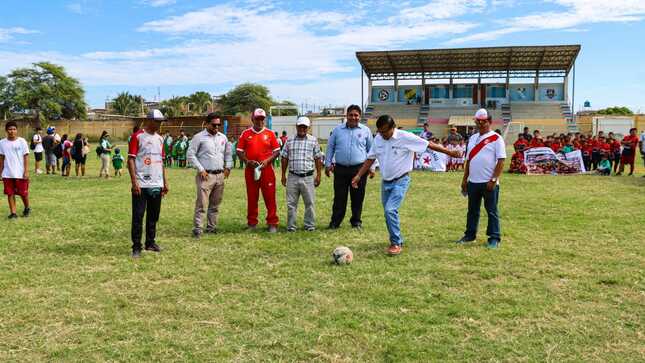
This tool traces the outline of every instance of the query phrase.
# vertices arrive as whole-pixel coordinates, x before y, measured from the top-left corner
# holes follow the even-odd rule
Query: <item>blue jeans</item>
[[[499,184],[493,190],[489,192],[486,188],[487,183],[474,183],[468,182],[467,188],[468,198],[468,203],[467,224],[465,233],[465,237],[470,240],[476,238],[480,214],[481,201],[484,200],[484,206],[488,215],[488,222],[487,229],[488,241],[501,241],[501,230],[498,210],[497,206],[499,198]]]
[[[381,193],[382,201],[386,223],[390,238],[390,243],[393,245],[403,245],[403,239],[401,235],[399,216],[398,210],[403,201],[410,184],[410,176],[406,175],[400,179],[390,182],[383,181],[382,184]]]

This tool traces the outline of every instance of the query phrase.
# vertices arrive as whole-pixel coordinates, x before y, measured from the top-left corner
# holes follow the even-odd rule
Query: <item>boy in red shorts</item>
[[[15,195],[20,195],[24,206],[23,217],[29,216],[31,210],[29,205],[28,194],[28,164],[29,148],[27,142],[22,138],[17,136],[17,124],[12,121],[8,121],[5,126],[7,137],[0,141],[0,173],[2,177],[4,189],[4,193],[8,196],[8,201],[10,212],[9,219],[17,219]]]
[[[630,169],[629,176],[633,175],[634,170],[635,156],[637,147],[639,142],[639,138],[636,134],[637,128],[632,128],[629,135],[625,136],[621,142],[623,147],[620,166],[619,171],[616,175],[620,175],[623,173],[625,164],[630,164]]]

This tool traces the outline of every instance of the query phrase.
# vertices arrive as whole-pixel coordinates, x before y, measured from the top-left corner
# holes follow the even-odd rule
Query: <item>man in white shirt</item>
[[[408,189],[410,181],[409,173],[413,168],[414,154],[424,152],[427,148],[459,158],[461,152],[449,150],[441,145],[430,142],[404,130],[398,130],[392,117],[388,115],[383,115],[378,118],[376,124],[379,133],[375,138],[366,160],[352,181],[352,187],[357,188],[363,175],[368,172],[373,163],[378,159],[382,179],[381,194],[387,228],[389,233],[390,245],[387,251],[391,255],[397,255],[401,253],[403,241],[401,234],[398,211]]]
[[[132,190],[132,224],[131,228],[132,246],[132,258],[140,258],[142,247],[141,243],[143,218],[146,213],[145,233],[146,231],[145,250],[155,252],[162,251],[155,241],[156,235],[156,225],[159,218],[162,197],[168,193],[168,187],[163,160],[163,139],[157,132],[161,123],[165,118],[159,110],[153,109],[148,114],[143,128],[132,135],[130,139],[128,153],[128,170],[131,178]]]
[[[40,165],[42,161],[44,148],[43,149],[41,130],[40,126],[35,128],[35,133],[32,138],[32,142],[34,146],[35,168],[35,174],[42,174],[42,170],[40,169]]]
[[[228,178],[232,164],[232,148],[226,136],[220,132],[222,125],[220,114],[210,113],[207,117],[206,129],[196,134],[192,139],[187,152],[187,159],[198,171],[196,178],[197,195],[193,222],[193,236],[198,240],[202,235],[202,219],[204,212],[204,207],[207,206],[207,220],[206,233],[217,233],[219,206],[222,200],[224,188],[224,179]]]
[[[31,211],[28,196],[29,179],[28,164],[29,148],[26,141],[22,138],[17,136],[17,124],[13,121],[8,121],[5,126],[7,137],[0,141],[0,174],[2,178],[4,190],[4,194],[8,196],[8,201],[10,212],[9,219],[17,219],[15,194],[21,197],[24,206],[23,217],[28,217]]]
[[[472,135],[469,140],[467,149],[465,169],[461,187],[463,193],[468,195],[468,205],[467,224],[465,234],[457,243],[464,243],[474,241],[476,237],[480,214],[481,201],[484,200],[484,204],[488,217],[487,236],[488,234],[488,248],[497,248],[501,240],[501,231],[498,212],[499,186],[499,178],[502,173],[506,156],[504,139],[499,135],[490,129],[492,120],[485,109],[479,109],[475,115],[475,122],[478,128],[479,132]]]

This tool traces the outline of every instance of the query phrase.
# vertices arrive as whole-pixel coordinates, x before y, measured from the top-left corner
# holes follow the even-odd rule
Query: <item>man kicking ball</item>
[[[450,150],[440,145],[423,139],[409,132],[398,130],[392,117],[388,115],[383,115],[378,118],[376,124],[379,133],[375,138],[366,160],[352,181],[352,187],[357,188],[362,176],[368,172],[374,161],[378,159],[382,180],[381,195],[385,218],[390,240],[390,246],[387,250],[388,254],[397,255],[401,253],[403,241],[400,228],[399,210],[409,186],[410,180],[409,172],[413,169],[414,154],[423,152],[428,148],[435,151],[443,153],[455,158],[461,156],[461,152],[457,150]]]

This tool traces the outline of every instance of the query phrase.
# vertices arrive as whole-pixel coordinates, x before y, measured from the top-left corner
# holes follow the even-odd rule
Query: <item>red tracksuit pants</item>
[[[258,203],[260,191],[261,191],[267,210],[267,216],[266,221],[268,226],[277,226],[280,222],[277,214],[276,195],[276,178],[272,167],[267,167],[262,170],[260,180],[254,181],[254,168],[247,167],[245,170],[245,175],[247,198],[247,221],[248,225],[254,226],[258,224]]]

